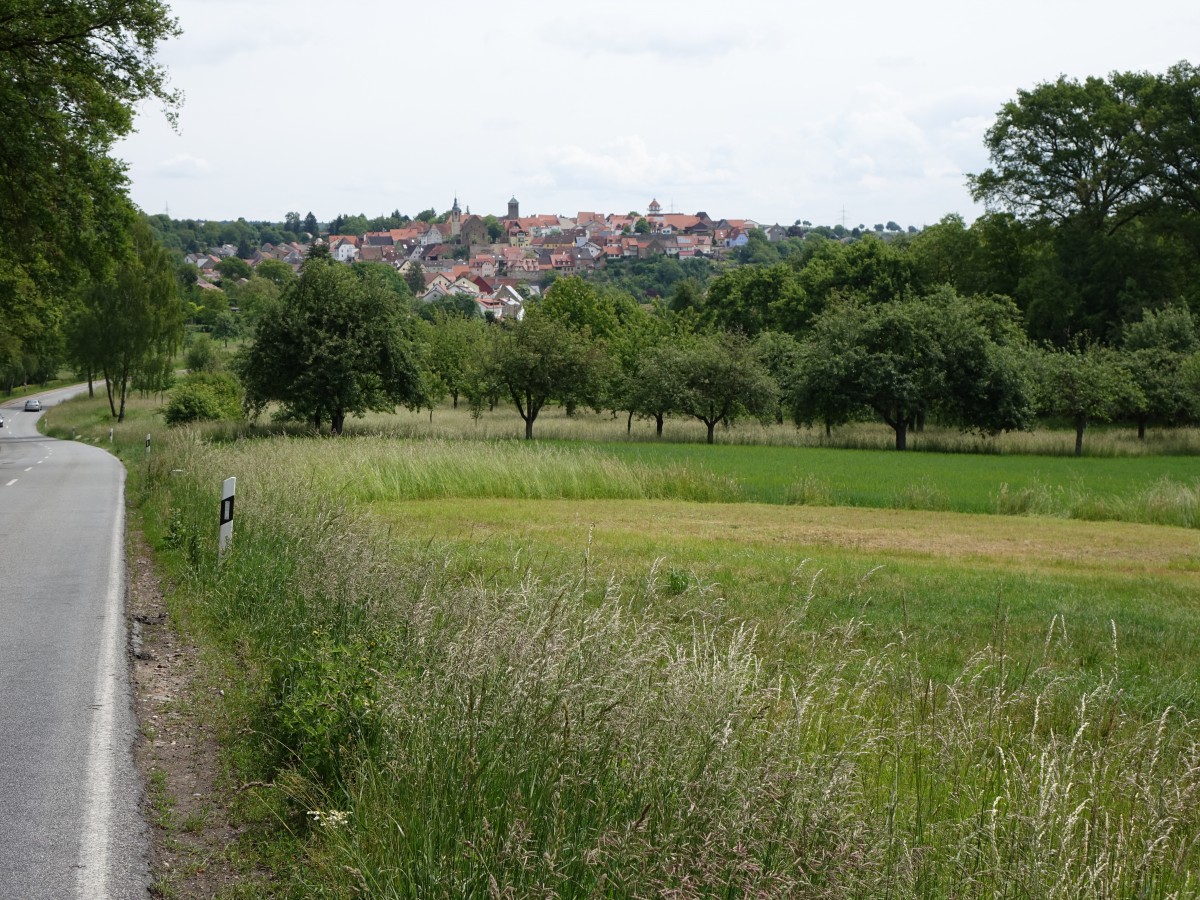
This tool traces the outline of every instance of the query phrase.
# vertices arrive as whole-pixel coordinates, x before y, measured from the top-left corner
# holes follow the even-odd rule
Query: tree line
[[[1040,415],[1066,420],[1077,432],[1076,452],[1082,452],[1084,430],[1093,422],[1124,418],[1137,423],[1141,437],[1147,424],[1182,425],[1200,418],[1200,323],[1183,304],[1150,311],[1124,329],[1117,347],[1080,341],[1061,348],[1029,340],[1018,305],[1002,295],[964,295],[946,283],[925,292],[840,293],[805,319],[803,328],[788,331],[743,318],[720,322],[711,310],[737,311],[737,303],[675,309],[666,303],[644,304],[622,290],[573,276],[557,280],[542,298],[528,301],[523,319],[492,322],[445,308],[426,319],[380,269],[343,265],[318,252],[261,316],[254,339],[236,363],[249,409],[340,433],[348,416],[403,407],[434,409],[440,402],[465,403],[476,411],[508,405],[522,418],[526,438],[534,438],[537,419],[548,404],[600,410],[653,422],[659,436],[673,416],[702,422],[712,444],[718,426],[744,419],[834,428],[852,421],[876,420],[894,431],[896,449],[906,449],[910,432],[932,422],[988,435],[1031,427]],[[768,270],[738,269],[720,277],[778,277]]]

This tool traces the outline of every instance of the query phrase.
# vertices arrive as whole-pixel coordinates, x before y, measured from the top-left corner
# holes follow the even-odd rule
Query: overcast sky
[[[1195,0],[973,3],[930,0],[820,4],[781,0],[607,0],[598,3],[477,0],[415,3],[398,0],[168,0],[184,32],[159,54],[185,98],[174,133],[155,104],[140,110],[136,133],[115,151],[129,166],[132,198],[144,211],[182,218],[281,220],[289,209],[327,221],[339,214],[448,210],[455,196],[473,212],[503,214],[511,194],[519,198],[522,214],[643,211],[653,197],[674,211],[772,222],[927,225],[952,212],[971,220],[981,212],[964,188],[965,174],[987,168],[982,136],[1003,103],[1040,82],[1130,70],[1162,71],[1175,62],[1200,56],[1200,4]]]

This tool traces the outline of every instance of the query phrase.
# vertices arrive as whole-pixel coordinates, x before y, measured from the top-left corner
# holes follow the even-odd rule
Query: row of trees
[[[754,334],[705,321],[696,311],[638,304],[630,295],[573,277],[557,280],[542,301],[529,304],[523,320],[492,324],[443,312],[432,323],[415,316],[399,291],[371,269],[343,266],[320,254],[307,261],[300,278],[260,318],[256,339],[238,363],[250,409],[258,413],[275,402],[280,416],[340,432],[347,416],[404,405],[412,408],[465,400],[476,410],[511,403],[524,422],[526,438],[533,438],[536,419],[548,403],[602,410],[655,421],[659,436],[670,416],[691,417],[705,424],[710,444],[718,426],[745,417],[831,428],[851,421],[874,418],[893,430],[897,449],[906,449],[909,431],[931,421],[985,434],[1028,428],[1040,413],[1066,418],[1076,428],[1078,453],[1088,424],[1122,415],[1136,422],[1143,437],[1146,423],[1182,424],[1200,418],[1200,332],[1188,308],[1180,306],[1153,313],[1126,329],[1120,350],[1080,342],[1066,348],[1039,347],[1026,338],[1018,308],[1003,296],[963,296],[947,285],[923,294],[881,298],[837,297],[811,319],[802,334],[759,328]]]

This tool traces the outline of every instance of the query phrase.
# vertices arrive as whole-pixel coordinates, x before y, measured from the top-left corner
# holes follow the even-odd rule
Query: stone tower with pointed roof
[[[657,199],[652,199],[652,200],[648,208],[648,215],[661,215],[662,208]]]
[[[508,211],[507,218],[511,220],[519,219],[519,204],[515,194],[508,202]]]
[[[451,238],[456,238],[460,235],[462,214],[457,197],[456,195],[450,213]]]

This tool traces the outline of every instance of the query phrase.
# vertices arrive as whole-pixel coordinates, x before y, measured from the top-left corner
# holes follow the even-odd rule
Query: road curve
[[[142,791],[130,753],[135,729],[130,700],[124,617],[124,469],[114,457],[96,447],[45,438],[36,431],[37,414],[22,411],[23,400],[0,404],[5,423],[0,430],[0,897],[98,900],[148,897],[149,882],[144,824],[138,807]],[[71,389],[40,395],[47,407],[72,394]]]

